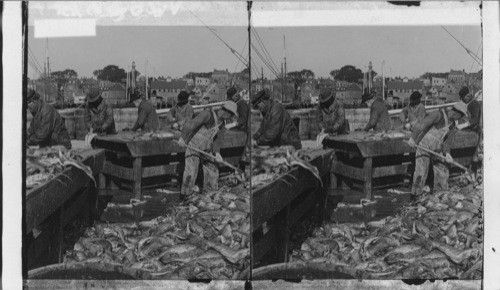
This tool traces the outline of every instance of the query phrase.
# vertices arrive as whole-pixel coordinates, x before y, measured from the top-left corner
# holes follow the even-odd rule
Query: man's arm
[[[89,130],[93,129],[92,124],[91,114],[90,109],[88,104],[86,104],[84,111],[84,120],[87,131],[91,131]]]
[[[472,101],[472,102],[468,107],[469,113],[470,111],[469,126],[470,128],[474,128],[478,126],[480,121],[480,115],[481,109],[479,103],[476,101]]]
[[[51,115],[47,115],[46,112],[40,112],[41,116],[38,120],[33,119],[31,124],[29,126],[33,128],[30,135],[28,136],[27,141],[28,145],[37,145],[51,137],[52,117]]]
[[[280,130],[283,125],[284,117],[283,115],[285,111],[283,110],[276,110],[269,112],[270,116],[269,120],[265,123],[265,128],[262,128],[261,135],[257,138],[255,138],[258,145],[264,145],[269,144],[275,141],[280,135]]]
[[[334,123],[333,126],[333,132],[337,132],[343,125],[345,121],[345,112],[344,108],[342,104],[339,104],[338,110],[336,110],[337,112],[336,118]]]
[[[112,107],[108,104],[106,104],[104,110],[105,111],[104,118],[101,130],[106,131],[111,127],[114,121],[113,111]]]
[[[144,105],[143,106],[143,102],[142,101],[138,109],[138,116],[136,121],[134,125],[131,130],[134,131],[140,129],[142,129],[146,121],[147,117],[147,113],[148,113]]]
[[[420,122],[415,126],[413,126],[412,131],[412,137],[414,140],[417,145],[425,135],[430,129],[433,125],[437,123],[441,117],[441,112],[438,110],[432,112]]]
[[[375,127],[378,122],[379,116],[379,110],[377,104],[372,104],[372,106],[370,110],[370,117],[369,121],[364,130],[367,131]]]

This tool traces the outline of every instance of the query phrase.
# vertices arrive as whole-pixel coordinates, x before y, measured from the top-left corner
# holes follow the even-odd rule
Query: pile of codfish
[[[326,224],[314,230],[312,236],[302,243],[301,248],[291,254],[290,261],[304,261],[308,263],[330,263],[345,269],[350,268],[352,273],[363,273],[359,278],[380,279],[440,279],[447,278],[470,279],[482,279],[483,241],[483,191],[481,186],[474,188],[472,184],[463,188],[455,187],[450,190],[423,196],[395,216],[378,221],[363,223]]]
[[[250,242],[250,221],[249,217],[250,203],[247,190],[241,185],[235,188],[223,187],[216,191],[196,195],[176,206],[167,214],[148,221],[110,224],[98,223],[85,231],[84,236],[75,243],[73,250],[67,251],[64,259],[65,263],[80,262],[101,262],[146,271],[150,279],[246,279],[249,271],[250,260],[249,256]]]
[[[36,187],[46,182],[64,170],[67,166],[73,166],[78,168],[83,171],[95,182],[91,171],[89,167],[82,163],[82,158],[76,150],[67,150],[65,147],[57,146],[52,147],[36,148],[28,148],[26,152],[26,186],[28,189]]]
[[[283,147],[278,147],[266,149],[254,149],[252,152],[252,161],[251,166],[253,175],[251,180],[252,188],[256,188],[269,183],[283,175],[286,175],[295,166],[301,167],[309,171],[322,183],[318,169],[309,163],[311,159],[310,153],[313,151],[309,150],[294,150],[293,147],[287,146],[281,146]]]

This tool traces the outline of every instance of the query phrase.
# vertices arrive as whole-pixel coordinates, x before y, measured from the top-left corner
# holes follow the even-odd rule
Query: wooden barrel
[[[363,276],[362,271],[350,267],[324,263],[292,262],[290,263],[283,263],[270,265],[258,268],[252,270],[252,279],[257,280],[286,279],[306,279],[310,280],[315,279],[345,279],[368,278]]]
[[[84,116],[84,109],[76,109],[74,113],[75,131],[75,135],[76,139],[81,140],[85,139],[86,133],[87,135],[87,130],[85,125]]]
[[[142,270],[128,268],[122,265],[96,262],[78,262],[74,263],[63,263],[50,265],[38,268],[28,271],[28,279],[32,280],[43,279],[56,280],[60,279],[69,280],[131,280],[148,279],[148,273]]]

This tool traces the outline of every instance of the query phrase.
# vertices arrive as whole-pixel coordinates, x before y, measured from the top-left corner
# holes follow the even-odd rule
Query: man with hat
[[[345,117],[345,112],[343,104],[335,98],[335,92],[331,89],[325,89],[320,93],[318,109],[318,121],[320,132],[317,139],[318,145],[322,144],[323,139],[329,134],[349,134],[349,124]]]
[[[252,145],[267,145],[273,147],[285,146],[290,145],[299,150],[302,146],[301,141],[299,137],[298,130],[293,122],[291,117],[283,105],[270,99],[270,95],[267,89],[264,89],[257,93],[252,99],[252,107],[259,110],[263,117],[263,119],[257,132],[253,136]]]
[[[116,132],[112,106],[105,100],[101,96],[100,91],[96,88],[92,88],[87,91],[87,100],[84,111],[84,119],[87,130],[91,133],[108,134],[115,134]]]
[[[60,115],[57,110],[50,105],[46,103],[41,99],[39,94],[30,89],[26,97],[27,106],[33,117],[29,127],[26,142],[27,140],[27,145],[38,145],[42,147],[61,145],[71,150],[71,140],[67,131],[64,120]]]
[[[404,129],[409,130],[416,124],[425,118],[426,114],[425,106],[420,102],[422,95],[418,91],[414,91],[410,97],[410,101],[407,107],[403,108],[400,114],[400,121],[404,123]]]
[[[156,111],[155,107],[148,101],[144,99],[138,90],[131,95],[130,102],[134,103],[134,104],[138,109],[138,114],[136,122],[130,130],[135,131],[140,130],[146,132],[157,131],[159,128],[159,120]]]
[[[228,124],[228,129],[233,128],[246,132],[248,127],[248,117],[250,110],[247,102],[237,93],[237,89],[234,87],[232,87],[227,90],[227,100],[234,102],[237,106],[238,118],[234,124]]]
[[[182,130],[185,123],[192,119],[194,115],[194,111],[192,107],[189,103],[189,93],[185,91],[181,91],[178,95],[176,105],[170,109],[168,116],[169,122],[172,123],[172,128],[176,130]]]
[[[179,141],[180,146],[188,145],[192,147],[214,155],[217,161],[223,161],[220,152],[222,137],[219,131],[224,128],[225,121],[238,116],[237,109],[237,105],[231,101],[227,101],[217,113],[211,109],[207,109],[201,112],[194,118],[186,122],[183,127]],[[218,189],[218,184],[219,170],[216,162],[201,155],[197,152],[188,147],[185,152],[185,166],[181,191],[181,196],[185,198],[193,193],[193,189],[198,175],[199,164],[202,163],[203,173],[203,190],[206,192]]]
[[[381,97],[376,96],[376,92],[372,90],[372,93],[368,95],[364,95],[361,101],[366,103],[370,109],[370,118],[368,124],[365,126],[364,131],[368,131],[372,129],[377,132],[381,132],[388,131],[392,129],[392,124],[388,112],[387,108],[384,102]]]
[[[410,146],[417,145],[443,155],[448,163],[454,161],[450,154],[451,146],[453,139],[453,133],[449,132],[455,125],[454,120],[456,117],[452,114],[448,115],[443,108],[431,112],[420,122],[416,124],[412,127],[412,136],[408,143]],[[449,165],[442,161],[443,158],[438,158],[417,147],[415,157],[415,168],[413,176],[413,181],[411,193],[415,196],[421,195],[426,182],[430,164],[432,164],[434,173],[434,191],[448,190]]]

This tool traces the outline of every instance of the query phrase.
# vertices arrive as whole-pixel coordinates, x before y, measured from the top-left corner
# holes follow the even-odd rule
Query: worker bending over
[[[273,147],[292,145],[295,149],[299,149],[302,147],[298,132],[298,130],[293,122],[291,117],[282,104],[271,100],[269,92],[266,90],[262,90],[252,98],[252,105],[254,109],[258,109],[262,115],[263,119],[257,132],[253,136],[252,145],[267,145]]]
[[[320,130],[317,139],[318,145],[322,144],[324,138],[329,134],[334,135],[345,134],[349,134],[349,124],[345,116],[345,110],[343,105],[340,101],[336,99],[335,92],[331,89],[325,89],[320,94],[318,109],[318,122]]]
[[[194,111],[189,101],[189,93],[185,91],[181,91],[177,97],[177,102],[174,107],[171,108],[167,117],[172,124],[172,128],[176,130],[182,130],[184,125],[190,120],[194,117]]]
[[[71,140],[67,131],[64,120],[60,115],[55,108],[40,99],[40,95],[33,90],[30,89],[26,97],[27,106],[33,117],[28,130],[27,139],[27,145],[39,145],[40,147],[44,147],[61,145],[71,150]]]
[[[232,87],[227,90],[227,100],[233,101],[237,106],[238,119],[231,123],[226,125],[226,129],[230,129],[235,130],[242,131],[246,133],[246,145],[242,157],[240,164],[240,168],[244,169],[244,163],[249,162],[249,154],[251,146],[250,134],[249,127],[249,120],[250,108],[248,104],[237,91],[236,87]]]
[[[134,103],[134,104],[138,109],[138,114],[136,122],[130,130],[135,131],[140,130],[144,132],[148,132],[157,131],[159,128],[159,120],[156,111],[155,107],[148,101],[144,99],[138,90],[131,95],[130,102]]]
[[[443,158],[439,158],[430,154],[421,148],[417,148],[415,158],[415,168],[411,193],[415,196],[421,195],[426,182],[430,164],[432,164],[434,173],[434,191],[448,190],[449,169],[448,165],[443,161],[444,157],[448,163],[454,162],[450,152],[453,136],[449,134],[450,128],[452,129],[454,125],[453,118],[451,123],[444,109],[440,109],[431,112],[420,122],[414,125],[412,129],[412,136],[409,141],[409,145],[416,145],[434,152],[443,156]]]
[[[116,132],[113,113],[113,109],[111,105],[105,100],[101,96],[99,89],[91,88],[87,93],[87,101],[85,106],[84,115],[85,124],[87,131],[91,133],[110,134],[115,134]]]
[[[212,160],[188,147],[192,147],[213,155],[217,161],[222,161],[220,150],[222,138],[219,131],[224,128],[225,120],[228,120],[234,116],[238,117],[237,110],[237,105],[233,102],[227,101],[217,113],[210,109],[205,110],[201,112],[194,118],[185,123],[179,141],[179,145],[183,146],[188,145],[185,152],[185,166],[181,191],[181,195],[183,199],[192,194],[193,190],[198,174],[199,164],[202,163],[203,173],[203,191],[206,192],[218,189],[219,170],[216,161]]]
[[[425,106],[421,103],[421,99],[422,95],[417,91],[416,91],[411,94],[409,103],[406,107],[402,109],[399,119],[404,125],[404,129],[409,130],[416,124],[420,122],[425,118],[426,114]]]
[[[467,105],[467,111],[466,122],[462,125],[460,129],[475,132],[478,136],[478,142],[475,148],[473,156],[472,164],[473,178],[475,179],[480,162],[479,157],[479,151],[481,150],[483,137],[482,130],[482,111],[480,103],[477,101],[467,87],[463,87],[459,92],[460,99]]]
[[[388,131],[392,129],[392,124],[388,112],[387,108],[382,98],[377,96],[375,91],[372,91],[372,93],[368,95],[364,95],[363,101],[370,107],[370,118],[368,124],[365,126],[364,131],[368,131],[372,129],[377,132],[384,132]]]

